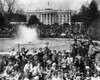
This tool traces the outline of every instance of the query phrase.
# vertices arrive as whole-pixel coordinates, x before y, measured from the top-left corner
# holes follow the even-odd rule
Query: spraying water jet
[[[17,36],[16,38],[19,43],[25,43],[23,44],[28,43],[37,42],[39,39],[37,29],[36,27],[31,27],[33,28],[29,27],[28,27],[24,25],[20,25],[18,29]]]

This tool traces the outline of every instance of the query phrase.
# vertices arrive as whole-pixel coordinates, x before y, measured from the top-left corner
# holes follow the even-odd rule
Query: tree
[[[89,6],[88,7],[84,5],[81,7],[80,14],[82,18],[83,23],[84,21],[84,26],[86,26],[86,28],[90,27],[90,26],[99,16],[98,6],[95,0],[92,0]]]
[[[16,7],[17,3],[17,0],[0,0],[0,10],[2,13],[4,17],[6,14],[10,15],[5,18],[8,19],[10,21],[12,17],[12,15],[15,11],[17,6]]]
[[[99,16],[98,6],[95,0],[92,0],[92,1],[89,6],[89,15],[88,15],[90,19],[90,21],[91,23],[96,20]]]
[[[0,13],[0,27],[1,29],[3,25],[4,27],[4,18],[1,12]]]
[[[24,15],[25,13],[23,9],[20,8],[16,10],[16,13],[19,14]]]
[[[30,26],[35,24],[36,25],[40,23],[39,20],[36,15],[32,15],[29,20],[28,23],[29,27]]]
[[[13,11],[14,13],[16,2],[17,4],[17,0],[5,0],[5,2],[7,7],[7,11],[10,15]]]
[[[73,16],[72,14],[71,21],[74,22],[82,22],[82,16],[79,14],[74,14]]]
[[[1,12],[5,12],[5,8],[4,10],[5,6],[5,1],[4,0],[0,0],[0,8]]]
[[[5,12],[11,13],[15,11],[16,5],[19,6],[17,4],[17,0],[0,0],[0,9],[1,9]]]
[[[13,13],[12,16],[14,17],[11,18],[11,22],[26,22],[26,15],[19,14],[17,13]],[[8,16],[9,16],[9,14],[5,14]]]
[[[82,20],[83,23],[84,21],[84,26],[86,26],[86,29],[89,24],[89,8],[87,6],[83,5],[82,4],[81,11],[79,13]]]

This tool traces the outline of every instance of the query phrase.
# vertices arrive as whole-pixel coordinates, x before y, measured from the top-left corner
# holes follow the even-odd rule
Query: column
[[[65,14],[63,14],[63,25],[65,22]]]
[[[52,17],[52,25],[53,23],[53,13],[51,17]]]
[[[42,21],[44,25],[44,14],[42,14]]]
[[[54,17],[52,13],[52,24],[54,24]]]
[[[63,25],[64,23],[64,13],[63,15]]]
[[[54,25],[55,23],[55,13],[54,15]]]
[[[68,23],[67,18],[68,18],[66,13],[66,20],[65,18],[66,22],[67,23]]]
[[[51,25],[52,23],[52,13],[51,15]]]
[[[69,25],[71,25],[71,15],[69,13]]]
[[[58,23],[60,26],[60,13],[58,16]]]
[[[63,23],[63,13],[62,15],[62,25]]]
[[[42,13],[41,15],[41,24],[42,22]]]
[[[48,15],[46,13],[46,26],[48,23],[48,16],[47,18]]]
[[[61,13],[61,25],[62,23],[62,17],[63,17]]]
[[[49,12],[48,14],[48,25],[49,23]]]
[[[49,14],[49,23],[51,26],[51,14]]]

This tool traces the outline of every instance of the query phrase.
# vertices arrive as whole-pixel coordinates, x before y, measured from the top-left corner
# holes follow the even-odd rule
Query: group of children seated
[[[28,51],[30,50],[26,50],[25,48],[22,48],[20,52],[17,52],[13,49],[11,53],[11,55],[7,56],[3,56],[1,60],[0,61],[0,80],[100,80],[100,56],[100,52],[97,44],[91,41],[87,41],[83,42],[83,41],[74,40],[74,42],[71,46],[71,52],[67,52],[66,50],[61,51],[57,51],[55,50],[51,51],[48,47],[48,46],[44,48],[46,49],[39,48],[39,50],[38,51],[34,50],[33,53],[34,54],[28,54]]]

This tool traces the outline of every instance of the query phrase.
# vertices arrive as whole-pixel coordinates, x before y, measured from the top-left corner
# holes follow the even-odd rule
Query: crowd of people
[[[49,45],[47,45],[44,49],[40,48],[38,49],[40,50],[34,50],[32,54],[29,54],[29,50],[27,50],[24,48],[22,48],[20,52],[16,52],[13,48],[9,56],[3,56],[1,60],[0,58],[0,80],[100,80],[100,52],[99,45],[95,42],[91,41],[93,40],[86,41],[74,39],[74,41],[71,45],[70,48],[70,52],[69,52],[65,50],[61,51],[57,51],[55,50],[51,51],[49,48]]]
[[[8,27],[2,26],[2,28],[0,28],[0,38],[10,38],[14,37],[14,35],[17,31],[17,26],[16,25],[13,25],[9,27],[8,25]]]
[[[51,25],[53,26],[49,25],[39,25],[38,27],[40,35],[40,37],[45,38],[62,38],[63,37],[68,38],[72,38],[77,35],[78,37],[79,38],[83,38],[81,37],[87,38],[86,35],[87,35],[85,30],[82,28],[82,30],[80,25]],[[10,25],[13,27],[6,27],[0,28],[0,38],[11,38],[15,36],[17,32],[18,28],[18,25]]]
[[[51,26],[47,25],[49,26],[39,26],[40,33],[40,37],[52,38],[56,38],[54,37],[59,38],[63,37],[68,38],[74,38],[74,36],[77,36],[79,38],[83,38],[81,37],[87,38],[87,36],[85,35],[87,35],[85,30],[83,29],[85,28],[81,28],[84,26],[76,25],[60,25],[56,26],[58,25]],[[66,35],[63,35],[64,34]]]

